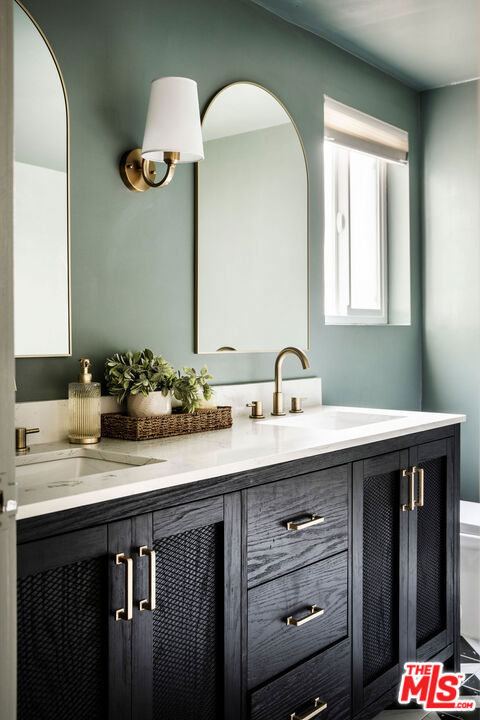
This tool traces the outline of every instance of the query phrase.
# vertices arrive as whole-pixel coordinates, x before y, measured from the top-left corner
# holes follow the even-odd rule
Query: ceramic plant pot
[[[201,394],[201,402],[199,410],[200,409],[215,409],[217,408],[217,404],[214,392],[211,398],[207,401]]]
[[[172,414],[172,398],[170,393],[165,397],[161,391],[155,392],[151,392],[146,396],[140,393],[136,395],[129,395],[127,398],[127,407],[128,415],[132,417],[151,417]]]

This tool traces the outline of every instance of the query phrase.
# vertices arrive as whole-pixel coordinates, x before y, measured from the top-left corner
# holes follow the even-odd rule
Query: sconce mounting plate
[[[142,163],[141,148],[137,148],[123,153],[120,163],[120,173],[123,181],[127,188],[136,192],[143,192],[151,188],[144,179],[142,172]],[[153,183],[156,177],[156,167],[154,161],[146,161],[144,169]]]

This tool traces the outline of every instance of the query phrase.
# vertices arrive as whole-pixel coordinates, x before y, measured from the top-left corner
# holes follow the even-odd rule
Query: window
[[[325,318],[327,324],[385,324],[389,322],[388,253],[390,227],[399,217],[388,216],[387,204],[391,198],[386,184],[398,174],[389,170],[394,165],[407,172],[406,177],[408,188],[408,136],[406,132],[326,98],[325,107],[324,181],[325,217],[324,262]],[[408,202],[406,208],[408,220]]]
[[[383,324],[387,322],[387,251],[385,213],[386,191],[386,162],[374,156],[354,151],[325,142],[325,313],[327,322],[342,323]]]

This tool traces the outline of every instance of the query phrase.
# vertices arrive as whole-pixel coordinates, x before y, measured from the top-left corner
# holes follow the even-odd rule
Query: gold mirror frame
[[[310,184],[308,162],[304,144],[296,124],[292,116],[282,101],[270,90],[258,83],[246,80],[244,81],[236,81],[223,87],[213,95],[207,103],[201,117],[202,129],[208,113],[215,100],[226,90],[236,85],[251,85],[259,88],[267,93],[275,99],[283,109],[289,118],[296,132],[303,154],[305,165],[307,189],[307,315],[307,347],[303,349],[309,352],[311,340],[310,320],[311,316],[310,281]],[[199,163],[195,163],[195,206],[194,210],[195,224],[195,250],[194,273],[195,282],[194,293],[195,300],[194,315],[194,353],[200,355],[208,355],[234,353],[240,354],[269,353],[276,352],[269,350],[239,351],[233,348],[226,346],[214,351],[199,351],[199,311],[198,294],[199,280],[198,276],[199,234],[199,177],[198,173]],[[278,348],[277,353],[282,349]]]
[[[14,1],[27,16],[36,28],[46,45],[55,65],[61,84],[65,103],[66,121],[66,169],[67,191],[67,271],[68,293],[68,353],[61,354],[23,355],[15,355],[15,358],[67,357],[72,357],[72,325],[71,302],[71,238],[70,215],[70,116],[68,99],[65,82],[57,59],[49,42],[45,34],[31,14],[19,0]]]

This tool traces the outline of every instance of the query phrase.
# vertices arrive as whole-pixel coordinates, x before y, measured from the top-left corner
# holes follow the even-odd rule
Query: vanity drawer
[[[314,472],[252,488],[247,491],[248,519],[248,547],[247,551],[248,571],[248,585],[252,586],[346,549],[348,541],[348,513],[350,465],[342,465],[327,470]],[[314,514],[324,518],[323,522],[295,530],[286,528],[289,520],[298,523],[306,521]]]
[[[348,631],[347,607],[348,603],[347,574],[347,551],[254,588],[248,592],[248,683],[250,688],[254,687],[346,636]],[[286,619],[291,617],[289,625]]]
[[[319,707],[326,703],[326,708],[315,716],[319,720],[346,720],[350,718],[351,686],[350,640],[345,640],[251,694],[251,720],[290,720],[293,713],[299,719],[314,711],[315,699],[319,698]]]

